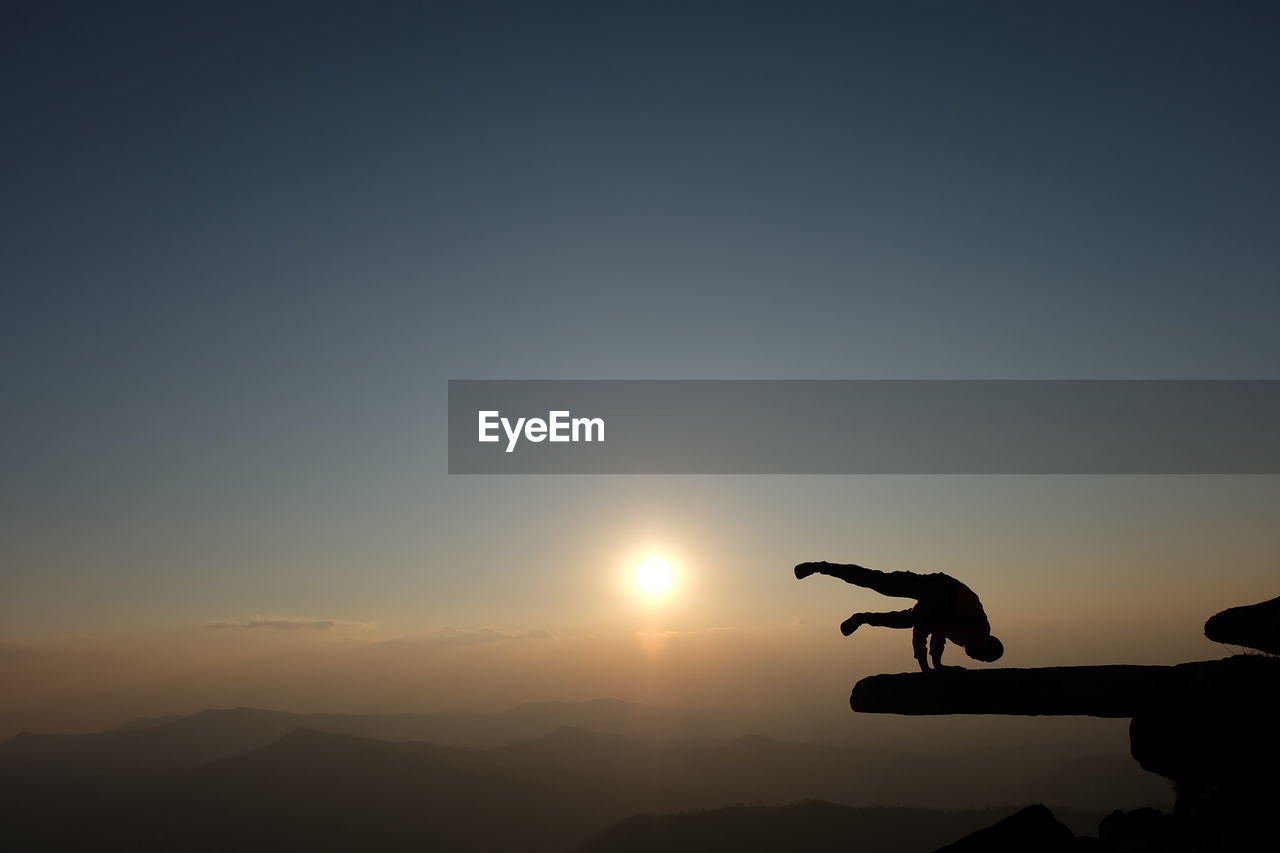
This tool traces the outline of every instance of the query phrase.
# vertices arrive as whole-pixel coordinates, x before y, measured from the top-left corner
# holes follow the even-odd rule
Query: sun
[[[657,556],[650,556],[641,560],[635,567],[633,575],[633,580],[637,589],[651,598],[660,598],[669,593],[674,585],[675,575],[672,565],[664,558]]]

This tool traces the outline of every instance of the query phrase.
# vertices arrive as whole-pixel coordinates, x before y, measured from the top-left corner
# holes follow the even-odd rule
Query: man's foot
[[[794,574],[797,579],[803,579],[819,571],[824,564],[819,562],[806,562],[795,565]]]
[[[843,636],[848,637],[864,624],[862,614],[855,614],[841,623],[840,630]]]

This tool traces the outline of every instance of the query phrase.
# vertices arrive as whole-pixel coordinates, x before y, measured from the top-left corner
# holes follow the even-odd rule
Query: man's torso
[[[989,622],[977,595],[963,583],[943,573],[924,575],[928,582],[925,592],[918,600],[913,610],[916,616],[917,625],[925,628],[931,633],[940,633],[956,643],[964,644],[977,635],[984,635],[990,632]]]

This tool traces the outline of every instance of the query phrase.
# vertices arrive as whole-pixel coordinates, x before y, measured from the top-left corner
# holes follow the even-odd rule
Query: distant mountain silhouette
[[[140,731],[165,725],[175,722],[183,718],[183,715],[174,714],[156,717],[140,717],[123,723],[111,731]]]
[[[748,734],[729,741],[733,729],[721,727],[713,738],[704,735],[714,715],[606,701],[525,705],[497,715],[436,714],[372,715],[295,714],[252,709],[212,710],[170,721],[152,720],[88,735],[19,735],[0,746],[0,784],[65,786],[74,782],[95,783],[111,778],[169,776],[258,750],[301,728],[387,741],[422,741],[444,746],[500,743],[485,760],[492,765],[564,773],[584,784],[621,786],[650,785],[673,795],[649,800],[630,795],[637,811],[719,807],[734,802],[785,803],[814,798],[855,805],[895,804],[922,807],[965,808],[1040,799],[1061,807],[1100,811],[1163,804],[1169,799],[1166,786],[1119,755],[1081,758],[1090,771],[1057,762],[1047,764],[1039,778],[1025,779],[1012,772],[971,773],[975,763],[994,769],[1009,757],[983,754],[928,756],[815,744],[788,743]],[[576,723],[590,719],[592,729]]]
[[[479,750],[414,743],[392,743],[299,729],[265,747],[192,770],[159,777],[137,777],[108,784],[47,787],[34,793],[15,784],[5,791],[0,811],[0,849],[185,851],[490,850],[554,851],[572,846],[604,822],[626,815],[628,808],[607,790],[563,783],[550,774],[497,767]]]
[[[952,838],[969,833],[1007,816],[1013,809],[993,809],[957,812],[942,812],[902,808],[852,808],[819,801],[813,801],[781,807],[741,805],[712,810],[661,816],[644,815],[628,818],[588,841],[577,853],[701,853],[726,849],[741,853],[775,853],[794,850],[809,853],[920,853],[931,850]]]
[[[791,744],[749,735],[726,741],[702,737],[654,737],[562,727],[534,739],[487,749],[377,740],[296,727],[263,745],[242,749],[297,715],[245,710],[199,714],[164,725],[49,741],[27,735],[6,745],[8,772],[0,776],[0,850],[311,850],[566,851],[628,816],[717,808],[736,802],[761,802],[775,807],[813,798],[866,806],[922,798],[972,779],[972,765],[941,770],[934,759],[810,744]],[[69,772],[20,773],[15,767],[33,767],[43,749]],[[948,824],[943,840],[979,826]],[[131,747],[148,772],[128,769]],[[1080,826],[1095,827],[1100,814],[1079,815]],[[1010,789],[1006,802],[1017,802],[1026,792]],[[987,822],[1003,815],[987,811]]]
[[[79,735],[21,733],[0,745],[0,779],[15,774],[61,777],[69,773],[80,775],[138,775],[166,773],[237,755],[273,742],[294,729],[303,728],[388,741],[416,740],[452,746],[490,747],[535,738],[563,726],[585,727],[604,732],[658,736],[731,736],[739,732],[729,717],[713,712],[639,705],[610,698],[580,702],[527,703],[498,714],[420,713],[386,715],[302,714],[247,708],[208,710],[186,717],[142,718],[105,732]]]
[[[1082,844],[1067,827],[1055,819],[1051,811],[1041,804],[1035,804],[1022,809],[989,827],[985,827],[939,849],[934,853],[1025,853],[1030,850],[1039,853],[1074,853],[1080,849]]]
[[[60,787],[9,786],[0,804],[0,848],[47,851],[104,850],[343,850],[528,851],[532,853],[571,850],[628,816],[641,812],[681,811],[755,790],[751,779],[767,780],[786,763],[776,760],[789,754],[794,768],[812,767],[812,758],[790,753],[786,745],[751,738],[730,742],[663,741],[565,728],[534,741],[491,750],[445,747],[422,743],[390,743],[298,728],[265,747],[187,771],[108,784],[86,782]],[[895,813],[904,837],[941,841],[1003,817],[1009,810],[987,810],[962,817],[942,812],[872,809],[856,820],[826,820],[830,832],[879,826]],[[894,826],[884,825],[874,850],[905,850]],[[730,812],[717,822],[726,827],[743,817],[747,833],[758,812]],[[783,814],[801,817],[823,807],[811,805]],[[853,811],[825,805],[831,813],[846,816]]]

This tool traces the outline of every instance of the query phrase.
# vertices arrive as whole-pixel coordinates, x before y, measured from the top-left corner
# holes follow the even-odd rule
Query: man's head
[[[996,637],[989,634],[965,644],[964,648],[969,657],[984,662],[995,662],[1002,657],[1004,650],[1003,643]]]

